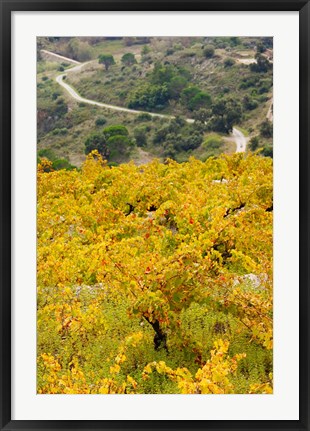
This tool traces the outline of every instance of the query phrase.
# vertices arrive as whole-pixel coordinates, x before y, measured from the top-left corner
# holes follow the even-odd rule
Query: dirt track
[[[122,107],[103,103],[88,99],[85,98],[79,95],[74,88],[65,82],[65,77],[70,73],[80,71],[83,67],[92,62],[80,63],[70,59],[48,51],[42,50],[51,57],[55,56],[58,60],[60,58],[64,61],[73,62],[78,65],[66,70],[66,72],[61,74],[56,77],[56,82],[64,88],[68,93],[71,97],[80,102],[101,107],[112,110],[135,114],[136,115],[143,113],[149,114],[150,116],[155,117],[170,119],[176,118],[174,116],[144,111],[140,111]],[[236,144],[236,152],[245,152],[247,143],[247,141],[245,137],[241,131],[235,128],[234,127],[231,135],[234,140]],[[194,123],[195,120],[191,119],[185,119],[189,123]]]

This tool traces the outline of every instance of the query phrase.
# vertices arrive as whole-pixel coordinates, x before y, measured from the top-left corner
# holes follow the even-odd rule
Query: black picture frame
[[[287,429],[309,430],[309,307],[309,222],[309,138],[309,100],[310,46],[309,42],[310,12],[309,1],[301,0],[197,0],[190,2],[182,0],[159,1],[127,0],[101,0],[85,1],[81,0],[69,1],[22,0],[16,1],[0,0],[1,38],[1,85],[0,89],[1,109],[0,123],[1,137],[0,153],[1,173],[0,187],[1,191],[0,208],[1,213],[0,236],[1,243],[0,256],[0,272],[1,276],[0,301],[1,312],[0,349],[1,360],[0,383],[0,420],[1,430],[58,430],[81,429],[124,430],[189,430],[193,429],[218,430],[282,430]],[[299,59],[300,80],[299,101],[299,110],[300,114],[299,127],[300,132],[299,139],[300,157],[299,161],[300,199],[299,263],[300,279],[299,289],[300,333],[300,374],[299,383],[300,391],[299,420],[243,421],[212,420],[208,421],[138,421],[89,421],[11,420],[11,267],[11,116],[11,12],[16,11],[107,11],[111,10],[128,11],[150,10],[157,11],[184,11],[299,11]]]

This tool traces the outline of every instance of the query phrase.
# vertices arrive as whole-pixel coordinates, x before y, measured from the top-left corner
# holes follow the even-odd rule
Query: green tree
[[[211,105],[211,98],[209,94],[202,91],[199,88],[194,85],[190,85],[184,89],[181,94],[181,99],[185,106],[191,111],[202,108],[205,108]]]
[[[121,125],[113,125],[106,127],[103,129],[103,133],[106,139],[108,139],[113,136],[128,136],[129,134],[128,130],[125,126]]]
[[[146,130],[145,126],[141,126],[134,129],[134,137],[136,141],[137,146],[140,147],[144,147],[146,144],[147,143]]]
[[[186,86],[188,82],[188,81],[185,77],[178,75],[180,76],[174,76],[168,84],[168,90],[170,98],[174,99],[178,99],[179,98],[182,91]]]
[[[132,145],[132,143],[128,136],[120,135],[114,135],[109,137],[107,141],[108,155],[108,160],[116,160],[121,156],[127,155]]]
[[[272,70],[272,65],[266,57],[259,53],[258,53],[255,55],[256,63],[252,63],[250,66],[251,71],[253,72],[262,73],[267,73],[271,68]]]
[[[210,95],[206,93],[201,91],[198,87],[191,85],[190,85],[182,91],[181,95],[181,99],[182,101],[188,109],[193,111],[194,110],[207,107],[211,105],[211,99]]]
[[[207,107],[211,105],[211,96],[207,93],[201,91],[198,93],[189,101],[188,106],[191,111],[202,108]]]
[[[122,56],[121,61],[125,66],[130,66],[138,62],[136,60],[135,58],[135,55],[131,53],[126,53]]]
[[[210,117],[210,109],[202,108],[200,108],[194,112],[193,117],[194,118],[196,122],[204,124],[206,124]]]
[[[139,87],[130,94],[128,103],[128,107],[132,109],[144,109],[148,110],[157,109],[159,110],[164,108],[167,104],[169,100],[169,94],[167,86],[165,84],[161,85],[153,85],[148,83]]]
[[[228,133],[232,131],[234,125],[240,121],[242,117],[242,112],[240,104],[233,99],[221,99],[215,103],[212,107],[211,114],[212,115],[209,125],[210,129],[216,131],[224,133]]]
[[[233,46],[237,46],[241,44],[241,41],[239,37],[230,37],[230,45]]]
[[[109,153],[106,143],[106,138],[103,133],[92,133],[92,134],[88,136],[85,142],[85,154],[88,154],[94,150],[97,150],[100,154],[106,158],[108,157]]]
[[[104,64],[105,68],[105,70],[108,70],[110,66],[115,64],[115,62],[114,57],[110,54],[102,54],[98,56],[99,62],[99,64]]]

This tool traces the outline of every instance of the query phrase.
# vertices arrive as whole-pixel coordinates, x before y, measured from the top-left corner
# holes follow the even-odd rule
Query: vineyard
[[[131,163],[109,167],[97,151],[92,151],[80,169],[53,171],[51,162],[43,158],[38,166],[37,253],[37,332],[38,336],[37,391],[41,394],[189,394],[272,393],[272,316],[273,186],[272,159],[255,154],[238,154],[209,158],[204,162],[191,158],[188,162],[179,164],[169,158],[164,164],[156,160],[141,167]]]

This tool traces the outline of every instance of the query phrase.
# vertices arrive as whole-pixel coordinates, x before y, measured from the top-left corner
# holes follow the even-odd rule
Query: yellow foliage
[[[43,393],[130,393],[139,391],[141,382],[147,383],[149,375],[154,370],[162,376],[168,376],[182,393],[233,393],[234,389],[231,376],[236,374],[238,362],[243,356],[228,357],[228,340],[218,340],[203,367],[196,349],[188,353],[195,353],[200,367],[194,375],[186,368],[171,369],[162,361],[149,362],[139,378],[129,370],[130,355],[145,339],[146,331],[128,331],[110,354],[84,352],[84,346],[89,346],[96,337],[104,337],[110,329],[102,309],[110,298],[126,298],[128,305],[128,318],[152,328],[158,328],[166,337],[168,343],[180,336],[180,314],[194,303],[207,302],[207,310],[222,310],[238,321],[240,332],[245,331],[251,343],[258,343],[264,350],[271,350],[273,333],[272,318],[273,241],[272,230],[272,160],[255,155],[236,154],[202,162],[192,158],[188,163],[178,164],[172,161],[162,164],[156,161],[142,167],[126,164],[113,168],[108,167],[98,152],[91,152],[80,171],[51,171],[51,166],[43,158],[38,168],[37,245],[38,323],[41,340],[38,363],[40,380],[39,390]],[[273,384],[259,382],[248,391],[266,393]],[[92,371],[88,366],[88,358],[103,366]],[[256,284],[250,281],[249,275],[257,280]]]
[[[229,343],[220,339],[214,343],[214,350],[211,351],[211,359],[207,361],[205,365],[196,372],[194,377],[187,368],[178,368],[174,370],[169,367],[162,361],[149,363],[143,370],[143,378],[147,379],[154,369],[160,374],[165,374],[174,381],[176,381],[182,394],[224,394],[233,393],[233,385],[228,378],[232,375],[236,373],[237,369],[238,361],[246,356],[245,354],[239,354],[231,358],[227,355]]]

